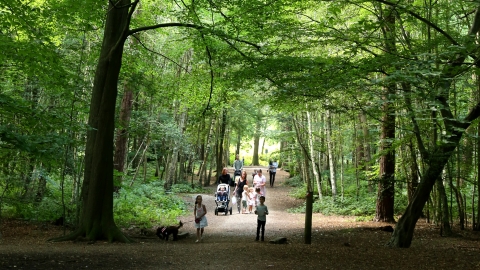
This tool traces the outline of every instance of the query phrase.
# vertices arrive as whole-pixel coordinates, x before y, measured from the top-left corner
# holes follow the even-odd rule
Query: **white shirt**
[[[266,197],[266,191],[265,187],[266,179],[262,172],[262,176],[261,177],[257,174],[254,178],[254,186],[256,190],[257,187],[260,188],[260,192]],[[262,184],[263,182],[263,185],[259,185]]]

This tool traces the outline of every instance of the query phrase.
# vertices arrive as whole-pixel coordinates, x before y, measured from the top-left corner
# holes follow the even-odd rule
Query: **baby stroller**
[[[229,211],[231,216],[232,212],[232,207],[229,207],[230,197],[230,186],[227,184],[219,184],[217,187],[215,194],[215,200],[216,206],[215,211],[215,215],[218,215],[219,212],[224,213],[227,215]]]

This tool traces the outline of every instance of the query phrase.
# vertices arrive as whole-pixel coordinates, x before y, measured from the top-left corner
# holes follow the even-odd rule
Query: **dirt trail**
[[[267,218],[265,241],[281,236],[285,238],[287,233],[298,230],[298,233],[303,234],[304,220],[304,216],[297,214],[290,214],[286,212],[286,209],[303,204],[303,200],[296,200],[288,196],[289,188],[284,186],[283,181],[290,175],[286,172],[278,170],[274,188],[269,187],[269,176],[265,167],[245,167],[248,177],[248,184],[253,183],[251,174],[254,169],[261,168],[267,179],[267,194],[265,203],[269,209],[269,214]],[[214,193],[216,185],[209,187],[211,194],[202,194],[203,201],[207,208],[207,217],[209,226],[205,230],[204,243],[211,242],[223,242],[227,241],[246,242],[250,242],[254,240],[256,232],[256,222],[257,216],[254,214],[238,214],[237,206],[230,204],[232,208],[232,215],[220,213],[217,217],[214,212],[216,207]],[[190,216],[185,217],[187,221],[183,230],[192,234],[191,240],[195,239],[195,231],[192,212]],[[194,200],[197,195],[193,194],[187,200],[190,208],[193,209]],[[233,170],[229,172],[233,176]]]
[[[265,242],[255,242],[256,224],[256,214],[238,214],[235,210],[233,215],[214,216],[215,207],[213,185],[204,196],[204,202],[208,208],[207,216],[209,225],[206,229],[203,243],[195,243],[195,229],[192,222],[187,222],[182,231],[191,233],[190,237],[175,242],[171,241],[166,242],[155,237],[140,238],[136,235],[130,235],[139,241],[132,244],[108,243],[99,241],[93,244],[79,242],[47,243],[46,239],[61,235],[62,230],[57,227],[45,229],[37,228],[27,223],[19,223],[17,227],[3,228],[6,232],[0,246],[0,269],[142,269],[216,269],[395,269],[480,269],[480,236],[478,232],[455,230],[464,237],[446,238],[440,237],[438,228],[423,221],[418,222],[412,247],[405,249],[393,249],[385,246],[391,235],[377,229],[387,224],[369,222],[355,222],[354,217],[324,216],[320,214],[313,214],[312,242],[308,245],[304,244],[304,215],[285,212],[287,208],[300,205],[304,202],[287,197],[290,188],[280,185],[288,174],[279,171],[275,189],[267,187],[267,198],[266,203],[271,213],[267,217]],[[267,241],[278,236],[287,237],[289,243],[280,245],[271,244]],[[184,195],[189,207],[193,211],[193,200],[196,195]],[[193,212],[180,220],[188,221],[193,219]],[[249,173],[254,168],[246,168]]]

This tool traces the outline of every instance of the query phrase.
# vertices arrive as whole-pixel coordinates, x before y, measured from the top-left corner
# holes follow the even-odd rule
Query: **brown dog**
[[[181,220],[178,226],[166,226],[157,228],[157,230],[156,235],[161,239],[168,241],[169,236],[172,235],[173,235],[173,241],[176,241],[179,229],[183,226],[183,222],[182,224]]]

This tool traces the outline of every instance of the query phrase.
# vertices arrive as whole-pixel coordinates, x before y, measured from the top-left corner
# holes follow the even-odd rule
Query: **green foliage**
[[[355,194],[356,190],[351,185],[350,188],[346,188],[342,199],[338,194],[335,202],[331,196],[323,196],[322,200],[316,199],[313,205],[313,213],[321,213],[325,215],[344,215],[361,217],[357,220],[372,220],[375,215],[376,209],[376,192],[370,193],[368,192],[366,187],[361,188],[358,198]],[[305,184],[299,181],[300,177],[298,175],[287,180],[285,183],[291,186],[295,187],[289,195],[298,199],[304,199],[307,189]],[[394,208],[395,214],[400,214],[406,207],[408,203],[406,193],[397,191],[395,195],[395,204]],[[300,206],[300,207],[287,210],[291,212],[305,213],[305,205]]]
[[[289,178],[285,180],[283,184],[290,187],[302,187],[304,186],[304,182],[300,175],[296,175],[294,176]],[[305,190],[306,192],[306,187]],[[293,197],[295,197],[294,195]]]
[[[307,193],[307,186],[303,184],[303,185],[295,187],[289,194],[289,196],[290,196],[297,199],[304,199]]]
[[[189,183],[182,183],[174,184],[171,189],[172,192],[175,193],[204,193],[205,191],[205,189],[199,185],[198,181],[195,181],[193,188],[192,185]]]
[[[160,224],[174,224],[178,223],[177,218],[185,213],[186,207],[183,201],[178,195],[178,193],[173,192],[169,194],[165,194],[163,187],[163,183],[158,182],[154,183],[137,185],[131,188],[122,188],[114,200],[114,208],[115,220],[118,226],[127,227],[133,224],[139,226],[148,228]],[[181,184],[179,187],[173,186],[171,190],[176,190],[180,191],[193,189],[187,188],[185,184]]]
[[[11,188],[5,191],[3,201],[3,206],[6,210],[5,215],[12,218],[21,218],[26,220],[45,221],[54,221],[63,215],[63,207],[61,201],[61,190],[56,179],[52,179],[47,174],[43,174],[40,176],[46,178],[47,182],[43,197],[39,198],[36,193],[24,190],[22,186],[16,186],[19,182],[10,181]],[[66,222],[71,223],[75,220],[75,217],[71,214],[75,212],[75,205],[67,202],[65,205],[66,217]],[[71,186],[67,185],[64,187],[66,193],[71,193]],[[38,181],[39,174],[33,177]],[[22,196],[17,196],[22,192]]]

